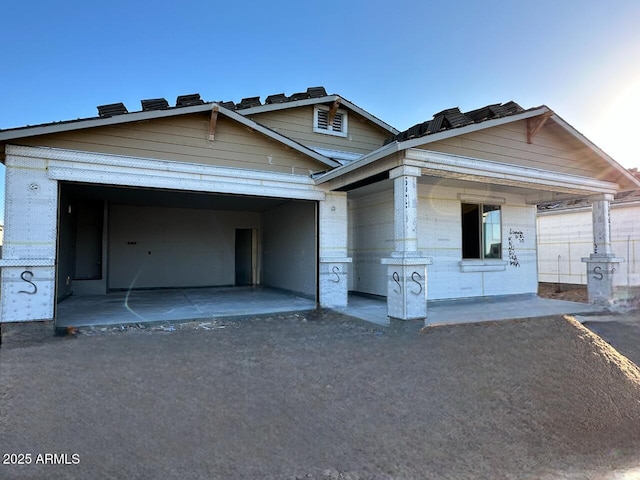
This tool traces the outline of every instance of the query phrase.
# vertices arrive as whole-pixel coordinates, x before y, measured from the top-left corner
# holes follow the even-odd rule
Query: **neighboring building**
[[[566,284],[587,284],[587,272],[581,259],[588,256],[593,250],[592,209],[588,202],[580,200],[571,200],[538,206],[538,259],[539,281]],[[624,260],[613,273],[613,285],[619,287],[640,287],[640,190],[618,194],[611,203],[611,243],[613,252]],[[633,169],[631,173],[640,179],[637,170]]]
[[[598,213],[594,236],[599,247],[586,268],[604,272],[604,281],[589,283],[593,301],[606,301],[611,290],[610,274],[619,259],[612,257],[607,217],[609,202],[617,192],[640,188],[637,180],[546,106],[524,109],[512,101],[463,113],[457,108],[441,111],[430,120],[401,132],[352,103],[319,87],[286,97],[282,94],[233,102],[204,103],[197,94],[180,96],[173,107],[164,99],[142,100],[142,111],[129,113],[123,104],[98,106],[99,117],[0,131],[0,157],[6,165],[5,245],[2,260],[2,322],[54,319],[56,299],[133,288],[160,288],[258,284],[312,295],[322,307],[345,307],[349,291],[386,296],[390,317],[405,319],[426,317],[426,299],[537,293],[536,205],[561,200],[589,198]]]

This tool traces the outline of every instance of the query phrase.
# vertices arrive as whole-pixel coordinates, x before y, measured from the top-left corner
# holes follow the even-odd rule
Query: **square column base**
[[[596,255],[592,254],[591,256],[582,258],[581,261],[587,263],[587,280],[588,298],[589,302],[599,305],[609,305],[613,300],[614,289],[613,284],[613,275],[616,271],[620,263],[624,262],[624,258],[615,257],[611,255]]]
[[[389,317],[402,320],[426,319],[427,313],[427,265],[432,264],[432,258],[417,256],[412,257],[400,256],[390,258],[385,258],[380,261],[387,266],[387,311]]]
[[[353,260],[348,257],[321,257],[319,265],[319,303],[322,308],[333,308],[346,307],[348,302],[348,281],[347,270],[348,266]]]

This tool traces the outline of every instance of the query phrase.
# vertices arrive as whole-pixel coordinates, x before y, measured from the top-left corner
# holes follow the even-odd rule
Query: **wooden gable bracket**
[[[331,125],[333,124],[333,121],[336,113],[341,102],[341,98],[337,98],[333,103],[331,107],[330,108],[328,116],[328,124]]]
[[[215,133],[217,122],[218,115],[219,111],[219,107],[218,106],[214,106],[211,112],[210,122],[209,127],[209,142],[213,142],[215,138]]]
[[[546,122],[554,113],[553,111],[549,111],[537,117],[527,119],[527,143],[531,145],[535,136],[545,124]]]

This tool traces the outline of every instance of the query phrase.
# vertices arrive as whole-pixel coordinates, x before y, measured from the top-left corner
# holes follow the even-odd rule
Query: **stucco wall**
[[[433,259],[433,264],[428,267],[428,300],[512,294],[533,293],[537,291],[536,238],[535,208],[526,204],[520,196],[493,192],[489,195],[503,198],[505,203],[502,207],[502,257],[505,264],[503,269],[496,271],[462,271],[460,264],[462,257],[461,204],[457,194],[488,195],[481,191],[464,190],[419,184],[418,239],[418,249]],[[378,295],[386,295],[386,268],[379,263],[381,258],[388,257],[394,248],[393,235],[393,191],[389,190],[354,199],[350,203],[351,227],[350,254],[353,258],[353,290]]]
[[[280,288],[315,296],[316,292],[316,270],[317,266],[316,245],[316,227],[315,202],[289,202],[267,210],[262,213],[263,237],[262,243],[263,249],[263,282],[265,286]]]
[[[582,257],[588,257],[593,251],[592,215],[590,207],[580,209],[540,213],[538,217],[539,282],[556,282],[574,284],[586,284],[586,264],[580,261]],[[614,203],[611,208],[611,225],[612,251],[618,257],[624,258],[625,262],[619,265],[613,276],[614,285],[619,286],[629,285],[634,286],[640,285],[640,204],[623,205]]]

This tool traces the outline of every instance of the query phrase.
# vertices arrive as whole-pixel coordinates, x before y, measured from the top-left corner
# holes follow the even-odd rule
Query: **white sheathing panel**
[[[538,214],[539,282],[556,282],[574,284],[587,284],[587,266],[581,261],[581,257],[589,257],[593,250],[592,216],[590,208],[579,209]],[[612,251],[615,256],[623,258],[625,262],[618,265],[613,277],[614,286],[640,286],[640,205],[611,204],[611,239]]]
[[[418,249],[433,260],[428,269],[428,300],[511,294],[533,293],[537,292],[537,276],[535,207],[525,204],[524,197],[480,190],[462,190],[453,188],[418,184]],[[352,252],[354,264],[353,281],[353,290],[380,295],[386,295],[387,283],[386,266],[379,264],[380,258],[389,256],[393,248],[393,192],[391,188],[386,191],[351,200],[351,212],[353,218],[352,235]],[[502,240],[503,260],[498,267],[475,269],[481,271],[462,271],[460,264],[462,258],[461,203],[460,194],[474,195],[480,198],[488,196],[503,198],[505,202],[502,206]],[[513,245],[509,249],[509,239]]]
[[[56,181],[49,179],[46,160],[33,157],[22,157],[14,156],[8,147],[6,161],[6,194],[4,239],[2,264],[2,322],[11,322],[52,319],[54,314],[56,238],[56,229],[58,186]]]
[[[348,301],[348,274],[351,258],[347,258],[348,242],[348,221],[347,194],[343,192],[332,192],[327,194],[325,200],[320,202],[318,206],[319,220],[319,302],[322,307],[330,308],[345,307]]]
[[[235,281],[235,228],[260,228],[260,212],[238,212],[177,208],[140,206],[112,205],[110,209],[109,256],[109,287],[113,289],[170,287],[191,287],[233,285]]]
[[[178,162],[95,153],[37,147],[25,147],[8,145],[6,155],[36,157],[46,161],[48,168],[48,177],[53,180],[57,180],[114,185],[237,194],[315,200],[324,199],[324,191],[316,186],[310,176],[249,170],[237,168]]]
[[[279,288],[314,296],[316,292],[316,269],[317,265],[316,246],[316,227],[315,204],[311,202],[289,202],[266,210],[262,213],[263,249],[263,285]]]
[[[349,202],[349,216],[351,220],[351,248],[348,255],[352,258],[352,290],[360,292],[383,296],[387,296],[387,266],[381,263],[382,258],[390,257],[391,253],[394,249],[394,208],[393,185],[390,182],[390,188],[382,192],[369,195],[354,199]]]

